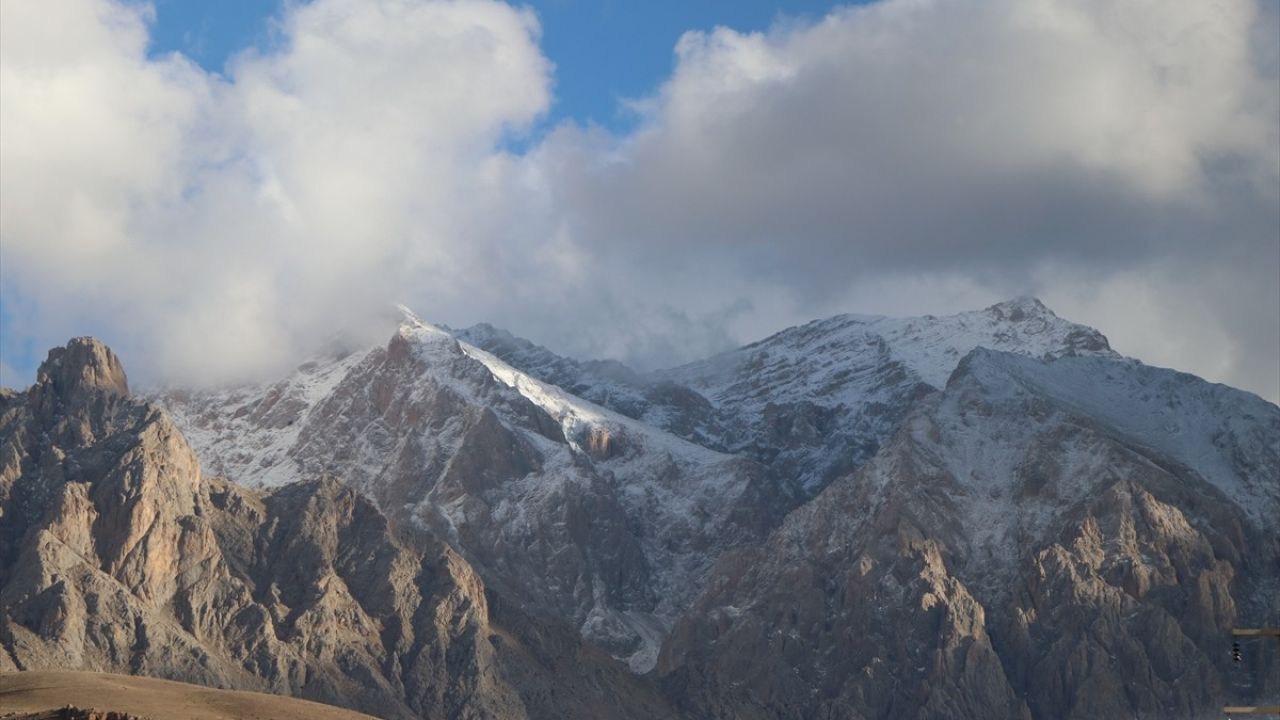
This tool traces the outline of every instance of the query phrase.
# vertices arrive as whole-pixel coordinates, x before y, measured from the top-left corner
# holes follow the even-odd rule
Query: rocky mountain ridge
[[[694,608],[677,624],[659,662],[659,672],[693,716],[713,718],[897,717],[1078,718],[1220,717],[1224,697],[1240,702],[1280,694],[1280,658],[1257,647],[1248,669],[1233,667],[1227,651],[1232,626],[1273,624],[1279,614],[1280,409],[1254,396],[1177,373],[1104,357],[1067,357],[1044,361],[979,348],[964,358],[941,393],[916,407],[882,452],[790,516],[767,543],[722,558]],[[1136,416],[1109,409],[1158,406],[1178,412]],[[1147,432],[1151,422],[1169,423],[1159,434]]]
[[[540,623],[494,596],[464,558],[427,534],[397,532],[369,500],[339,480],[322,476],[262,493],[202,474],[196,456],[162,410],[131,397],[116,357],[97,341],[81,338],[51,352],[32,388],[0,398],[0,670],[85,669],[148,675],[222,687],[276,692],[350,707],[387,718],[653,717],[666,714],[662,699],[600,652],[581,646],[573,633]]]
[[[563,357],[493,326],[479,325],[456,332],[458,338],[492,353],[533,377],[717,451],[747,456],[769,466],[798,504],[813,496],[832,480],[868,460],[899,425],[907,408],[929,392],[941,389],[961,358],[978,346],[1041,358],[1088,354],[1117,357],[1104,336],[1093,329],[1061,319],[1036,298],[1021,297],[980,310],[943,317],[895,318],[867,315],[839,315],[787,329],[749,345],[680,367],[644,374],[615,362],[582,362]]]
[[[1280,693],[1280,664],[1254,649],[1244,667],[1229,665],[1224,643],[1232,623],[1279,624],[1280,408],[1246,393],[1118,356],[1098,332],[1060,319],[1035,299],[1021,298],[967,314],[903,319],[844,315],[800,326],[705,361],[657,373],[564,358],[491,326],[449,331],[408,315],[387,344],[316,358],[277,383],[200,392],[170,391],[154,398],[176,428],[172,463],[194,468],[191,448],[214,478],[177,482],[174,518],[209,517],[232,577],[253,587],[252,601],[284,628],[319,591],[295,589],[343,572],[343,548],[362,545],[359,532],[316,544],[290,519],[315,513],[310,497],[340,495],[359,520],[321,513],[314,522],[377,530],[459,587],[472,587],[465,622],[415,628],[416,656],[453,647],[418,686],[462,684],[461,696],[428,699],[404,681],[406,658],[385,629],[413,624],[364,607],[359,593],[348,591],[369,619],[342,631],[356,661],[308,670],[332,685],[353,676],[407,713],[452,705],[482,717],[538,717],[549,697],[578,713],[610,692],[632,699],[626,717],[740,718],[1208,717],[1226,700],[1266,699]],[[0,474],[0,510],[27,515],[55,503],[45,478],[84,472],[17,428],[68,413],[42,407],[35,387],[3,399],[22,421],[0,425],[0,435],[22,460]],[[75,390],[99,382],[90,404],[128,392],[111,360],[38,385]],[[276,664],[249,664],[234,654],[259,687],[308,693],[321,685],[281,683]],[[56,447],[87,447],[104,458],[104,438],[69,429]],[[215,514],[213,496],[242,498],[254,520]],[[289,643],[257,644],[262,657],[292,657]],[[403,588],[405,607],[443,602]],[[301,552],[323,560],[300,568],[278,560]],[[141,673],[196,673],[161,663],[137,667]],[[147,594],[170,598],[167,580],[156,579]],[[318,619],[299,634],[322,633],[334,621]],[[303,652],[286,667],[321,662]],[[135,571],[162,579],[164,564]],[[463,657],[459,682],[446,677]],[[567,671],[563,687],[546,673]]]
[[[652,667],[667,626],[698,590],[697,582],[722,548],[760,539],[782,518],[768,474],[754,462],[700,447],[542,383],[440,329],[408,316],[387,345],[302,369],[287,381],[226,395],[165,397],[166,405],[210,466],[245,483],[266,486],[323,473],[336,475],[372,498],[396,520],[428,529],[451,542],[493,581],[523,598],[531,611],[558,617],[641,672]]]
[[[932,391],[947,363],[981,343],[1046,356],[1111,351],[1100,334],[1057,318],[1037,300],[1021,299],[973,313],[905,321],[846,315],[796,328],[703,363],[646,376],[615,363],[573,361],[486,325],[456,332],[421,322],[410,310],[389,345],[312,361],[278,383],[210,393],[172,393],[159,397],[209,466],[245,484],[269,486],[322,472],[346,478],[394,517],[433,527],[490,576],[529,601],[530,609],[561,618],[641,672],[651,668],[666,630],[700,588],[706,570],[723,550],[759,540],[790,511],[835,478],[869,459],[917,399]],[[550,573],[527,571],[549,565]]]

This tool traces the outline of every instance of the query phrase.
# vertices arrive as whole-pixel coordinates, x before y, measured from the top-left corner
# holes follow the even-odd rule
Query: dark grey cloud
[[[676,73],[661,91],[641,104],[648,122],[632,136],[609,140],[567,127],[545,145],[559,206],[603,266],[642,268],[646,275],[732,285],[743,280],[779,291],[801,316],[865,298],[850,286],[882,285],[881,278],[965,278],[976,286],[971,296],[1032,292],[1059,298],[1097,325],[1117,331],[1155,316],[1122,320],[1129,307],[1099,308],[1071,297],[1108,294],[1110,284],[1137,283],[1133,292],[1168,296],[1171,307],[1192,296],[1209,312],[1203,321],[1238,331],[1172,356],[1151,343],[1129,343],[1132,352],[1157,362],[1199,370],[1276,397],[1280,395],[1274,330],[1280,310],[1276,249],[1280,241],[1280,121],[1274,57],[1280,29],[1275,13],[1250,2],[1196,4],[1012,2],[886,3],[835,12],[818,24],[747,35],[724,29],[687,35],[680,43]],[[1195,338],[1206,330],[1170,322],[1162,331]],[[952,300],[939,294],[932,306],[944,311]],[[1249,288],[1250,304],[1238,302],[1239,287]]]

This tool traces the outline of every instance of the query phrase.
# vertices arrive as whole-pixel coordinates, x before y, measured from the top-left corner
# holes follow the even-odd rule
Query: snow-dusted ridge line
[[[1254,477],[1240,470],[1240,464],[1263,468],[1280,466],[1280,407],[1256,395],[1175,370],[1148,366],[1135,359],[1080,356],[1056,358],[1048,362],[980,348],[964,361],[994,393],[1014,394],[1015,388],[1000,385],[1010,379],[1073,414],[1094,421],[1119,438],[1183,465],[1229,497],[1260,527],[1280,526],[1280,477]],[[998,368],[1004,377],[990,377],[993,368]]]
[[[663,547],[664,528],[690,522],[708,508],[713,523],[722,522],[733,501],[745,488],[745,478],[730,469],[743,461],[738,457],[715,452],[567,393],[562,389],[521,372],[490,353],[458,340],[461,351],[484,365],[498,381],[520,393],[559,422],[570,448],[576,453],[588,453],[578,442],[583,430],[601,429],[620,434],[627,446],[620,457],[594,459],[599,466],[610,470],[618,480],[618,498],[636,520],[655,526],[645,533],[650,560],[660,560],[665,567],[655,568],[659,577],[666,577],[665,599],[653,613],[617,610],[597,604],[580,628],[584,634],[612,625],[629,627],[640,638],[636,650],[623,659],[634,672],[645,673],[655,666],[663,639],[683,602],[682,595],[697,583],[691,577],[704,574],[714,558],[673,554]],[[662,479],[671,464],[684,465],[683,481],[673,487]]]
[[[878,455],[915,407],[935,401],[964,356],[980,346],[995,356],[1011,352],[1010,368],[1028,367],[1025,382],[1087,360],[1112,369],[1130,367],[1097,332],[1059,318],[1036,300],[1023,299],[960,315],[901,319],[848,315],[811,322],[692,366],[687,383],[662,373],[618,379],[651,406],[640,413],[612,400],[609,374],[590,362],[563,361],[542,347],[508,356],[502,346],[484,349],[485,338],[423,322],[406,307],[389,341],[352,354],[306,362],[280,382],[167,399],[176,422],[212,471],[249,484],[274,485],[331,470],[379,500],[389,512],[421,512],[432,527],[510,585],[577,627],[582,635],[644,672],[652,666],[670,623],[684,611],[722,551],[765,537],[789,511]],[[961,478],[985,467],[984,483],[958,504],[980,529],[977,546],[997,548],[1009,534],[1008,497],[997,485],[1011,472],[958,425],[951,466]],[[1126,385],[1112,398],[1099,386],[1096,400],[1076,390],[1072,379],[1047,403],[1068,414],[1097,415],[1144,407],[1143,388]],[[1081,477],[1092,476],[1097,459],[1086,452],[1068,461]],[[1016,392],[1020,373],[1000,370],[992,361],[988,372],[1007,375],[996,388]],[[657,423],[668,409],[705,424],[695,426]],[[1001,433],[1022,433],[1025,419],[1015,407]],[[1055,518],[1056,507],[1035,500],[1029,512]],[[1210,404],[1202,410],[1218,420],[1229,407]],[[804,498],[782,483],[803,479]],[[1175,449],[1156,448],[1162,456],[1183,462]],[[553,572],[548,558],[573,558]],[[1108,399],[1120,398],[1120,409],[1101,407]],[[1209,434],[1215,430],[1194,425],[1187,432]],[[502,465],[509,449],[517,448],[511,465]]]
[[[402,305],[398,308],[405,318],[398,332],[403,336],[422,342],[454,343],[464,354],[481,363],[496,379],[519,393],[561,423],[566,438],[576,451],[583,450],[575,439],[579,430],[594,428],[621,430],[632,440],[643,438],[647,448],[664,450],[671,454],[708,463],[733,461],[736,457],[706,448],[572,394],[557,385],[542,381],[515,367],[493,354],[463,340],[447,330],[422,320],[408,308]],[[455,388],[469,395],[469,389]]]
[[[1061,319],[1035,297],[1020,297],[981,309],[946,316],[894,317],[874,315],[842,314],[789,328],[750,344],[701,360],[657,373],[661,376],[683,382],[715,399],[721,397],[747,363],[768,357],[774,364],[813,365],[816,359],[838,358],[854,363],[868,362],[869,354],[882,350],[928,384],[940,390],[962,357],[979,346],[1034,357],[1054,356],[1070,352],[1118,357],[1102,334],[1089,327]],[[814,389],[811,378],[798,386],[790,384],[778,389],[785,393],[808,396]],[[769,397],[773,401],[785,398]]]
[[[635,644],[617,655],[639,673],[653,668],[666,629],[696,591],[718,550],[742,534],[730,517],[748,486],[763,474],[746,458],[721,454],[577,397],[555,385],[534,378],[402,308],[402,320],[388,342],[343,358],[325,358],[302,364],[282,382],[164,398],[203,461],[217,472],[250,485],[276,485],[330,471],[386,504],[383,509],[415,523],[418,519],[507,582],[512,568],[504,557],[488,557],[495,546],[524,545],[529,537],[558,545],[569,556],[583,556],[583,569],[592,567],[593,557],[613,555],[608,546],[579,547],[561,531],[568,508],[600,507],[602,532],[626,526],[625,558],[640,563],[646,595],[614,585],[596,588],[582,618],[556,603],[579,603],[563,587],[565,598],[549,601],[538,609],[559,614],[578,627],[585,638],[635,638]],[[505,459],[481,468],[473,486],[452,471],[457,461],[475,463],[475,448],[494,438],[499,455],[511,446],[504,438],[519,438],[513,447],[534,447],[525,475],[503,475]],[[542,579],[527,577],[538,603],[547,599]],[[560,433],[549,433],[543,419],[529,414],[535,407]],[[523,563],[542,550],[509,556]],[[578,581],[602,583],[600,576],[581,576]],[[491,485],[485,467],[502,480]],[[625,600],[612,600],[614,592],[628,593]]]
[[[256,487],[276,487],[303,479],[296,464],[288,461],[289,452],[295,445],[311,413],[374,348],[368,348],[333,358],[318,358],[303,363],[281,381],[243,385],[192,395],[192,404],[184,398],[190,393],[165,392],[149,398],[163,406],[196,452],[205,468],[215,474]],[[292,404],[298,411],[295,417],[274,424],[267,423],[251,424],[253,418],[240,414],[252,405],[270,397],[273,406],[288,411],[281,404]],[[225,445],[239,448],[235,453],[216,452],[216,448]],[[218,410],[229,407],[239,408],[228,415]]]
[[[496,379],[519,392],[526,398],[546,411],[560,422],[570,443],[581,450],[573,439],[578,429],[594,427],[623,430],[631,439],[644,438],[648,447],[692,458],[699,458],[704,462],[722,462],[734,460],[735,456],[718,452],[701,446],[573,395],[555,385],[541,381],[515,368],[491,353],[459,340],[458,343],[464,353],[485,365]]]

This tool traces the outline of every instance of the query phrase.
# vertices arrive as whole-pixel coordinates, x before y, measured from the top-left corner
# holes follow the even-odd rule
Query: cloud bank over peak
[[[588,210],[586,233],[684,246],[691,236],[735,250],[743,263],[765,271],[806,264],[816,292],[847,280],[852,267],[922,272],[1022,268],[1041,261],[1127,261],[1198,239],[1169,229],[1190,222],[1208,222],[1242,185],[1265,200],[1277,192],[1274,93],[1248,60],[1248,6],[1195,5],[1142,13],[1056,3],[888,3],[836,12],[815,26],[747,36],[725,29],[687,35],[679,42],[677,71],[655,100],[650,124],[627,142],[625,159],[567,183],[577,195],[569,204]]]
[[[0,267],[9,331],[50,343],[70,332],[95,331],[141,356],[138,364],[159,378],[178,369],[208,379],[244,376],[281,366],[340,328],[367,328],[395,300],[448,324],[493,321],[566,352],[657,365],[686,360],[812,317],[838,312],[943,313],[1034,292],[1064,316],[1102,328],[1122,351],[1280,399],[1280,18],[1274,5],[1243,0],[1209,3],[891,0],[836,10],[816,22],[781,21],[767,33],[691,29],[676,45],[674,73],[650,95],[630,102],[641,121],[623,135],[564,121],[515,154],[504,149],[552,108],[554,67],[540,50],[537,17],[501,3],[326,0],[286,6],[272,48],[242,53],[223,76],[207,74],[179,55],[147,58],[147,7],[94,0],[47,3],[3,3]]]
[[[533,14],[493,2],[416,3],[333,0],[290,6],[278,22],[279,47],[236,57],[226,77],[207,74],[179,55],[148,59],[147,6],[76,0],[58,3],[14,2],[3,6],[3,239],[5,292],[29,300],[33,316],[13,319],[24,332],[53,334],[84,322],[152,357],[141,365],[153,373],[180,368],[211,377],[234,377],[276,366],[325,333],[361,323],[396,292],[419,282],[455,286],[494,239],[473,234],[502,203],[506,158],[497,148],[507,134],[525,129],[550,104],[550,65],[537,46],[539,27]]]

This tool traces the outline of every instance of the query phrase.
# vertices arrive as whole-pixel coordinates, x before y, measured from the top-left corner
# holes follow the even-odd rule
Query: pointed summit
[[[399,303],[395,305],[395,314],[401,324],[405,324],[414,325],[423,324],[423,322],[411,308],[404,304]]]
[[[129,391],[126,374],[117,356],[103,342],[91,337],[79,337],[73,339],[64,347],[52,348],[37,372],[37,385],[50,389],[58,396],[66,400],[87,392],[100,391],[117,395],[128,395]]]
[[[1044,303],[1034,296],[1019,296],[985,308],[983,312],[992,315],[997,319],[1018,322],[1033,317],[1058,317]]]
[[[1060,335],[1057,348],[1047,348],[1045,354],[1053,356],[1112,352],[1107,338],[1096,329],[1066,321],[1058,316],[1039,299],[1031,296],[1020,296],[985,308],[975,314],[988,317],[997,324],[1011,324],[1032,335],[1041,334],[1047,330],[1051,333]],[[997,349],[1020,352],[1019,348],[1001,347]],[[1034,353],[1021,352],[1029,355]]]

